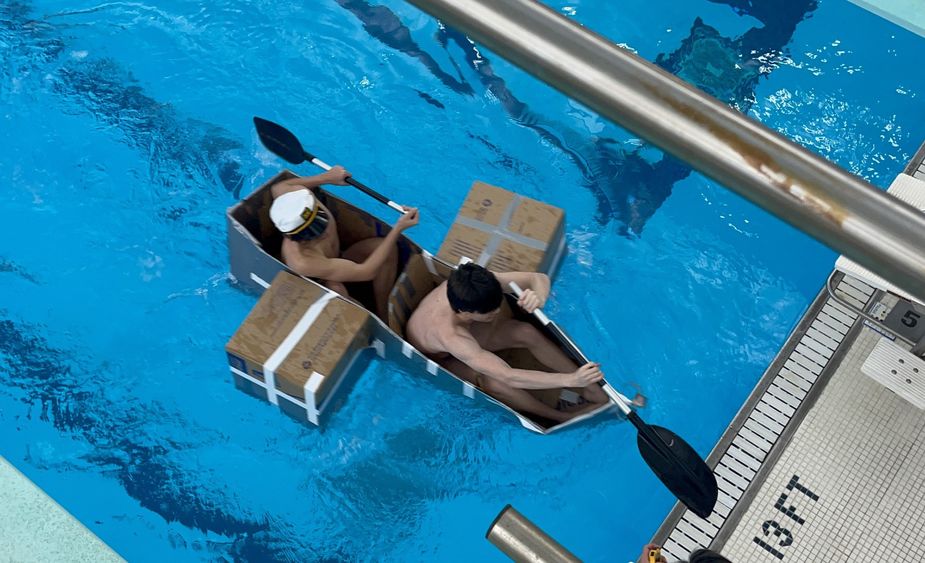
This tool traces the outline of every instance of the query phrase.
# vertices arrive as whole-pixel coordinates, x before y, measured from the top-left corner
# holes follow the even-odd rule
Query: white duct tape
[[[426,250],[422,250],[421,256],[422,256],[425,265],[430,274],[437,275],[437,272],[434,264],[433,255]]]
[[[438,372],[438,364],[432,360],[428,359],[427,360],[427,370],[431,375],[435,375],[436,376]]]
[[[329,301],[333,299],[336,294],[326,291],[319,299],[310,306],[283,341],[269,357],[263,366],[268,400],[274,405],[278,404],[277,395],[279,394],[275,384],[275,372],[317,319]]]
[[[324,379],[323,375],[317,372],[313,372],[304,385],[303,389],[305,397],[305,401],[307,418],[312,424],[319,425],[319,411],[317,405],[317,392]]]
[[[250,277],[254,282],[261,286],[265,289],[270,287],[270,284],[263,279],[255,273],[251,272]]]
[[[230,371],[235,374],[261,387],[265,388],[265,383],[233,367],[230,367]],[[285,393],[279,393],[279,396],[304,409],[306,408],[305,403]]]
[[[475,390],[474,386],[467,382],[463,380],[463,393],[466,397],[471,398],[475,398]]]
[[[372,341],[372,345],[378,357],[383,358],[385,357],[385,345],[383,341],[379,339],[375,339]]]

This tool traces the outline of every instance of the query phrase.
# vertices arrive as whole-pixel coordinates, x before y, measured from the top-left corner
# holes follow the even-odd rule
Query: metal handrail
[[[512,560],[518,563],[581,563],[579,559],[545,532],[515,509],[509,503],[497,516],[486,533],[486,538]]]
[[[408,0],[415,5],[455,27],[537,77],[678,158],[727,187],[925,302],[925,214],[760,124],[652,64],[533,0]]]
[[[826,292],[832,300],[843,307],[847,310],[861,317],[876,327],[881,331],[901,340],[911,347],[915,347],[916,343],[910,339],[900,334],[886,326],[881,319],[878,319],[867,313],[866,309],[862,307],[857,307],[838,296],[836,289],[833,283],[835,276],[840,272],[834,269],[827,278],[825,285]]]

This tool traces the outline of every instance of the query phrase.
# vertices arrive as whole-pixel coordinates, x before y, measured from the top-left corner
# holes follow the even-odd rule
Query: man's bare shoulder
[[[299,182],[300,178],[298,177],[281,180],[273,184],[270,189],[271,190],[271,194],[274,199],[286,193],[303,189],[311,189],[306,187]]]
[[[313,246],[303,245],[295,241],[284,239],[281,248],[281,258],[286,265],[302,274],[311,277],[317,277],[313,272],[326,270],[329,265],[330,258],[326,256],[318,249]]]

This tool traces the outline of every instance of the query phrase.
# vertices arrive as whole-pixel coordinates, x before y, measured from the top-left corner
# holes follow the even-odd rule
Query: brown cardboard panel
[[[564,218],[564,212],[556,207],[528,198],[522,198],[520,203],[514,211],[509,224],[508,230],[545,243],[550,243]]]
[[[486,266],[495,271],[541,271],[549,274],[554,267],[553,259],[564,235],[564,212],[559,208],[525,197],[514,198],[514,194],[504,189],[476,181],[473,185],[453,224],[441,245],[438,255],[448,262],[456,263],[464,256],[478,262],[486,248],[493,248]],[[533,240],[536,244],[530,245],[515,241],[518,236]],[[471,221],[483,222],[484,229],[477,228]],[[461,219],[468,220],[470,224],[462,224]]]
[[[459,215],[494,225],[498,225],[514,197],[512,192],[476,180],[459,211]]]
[[[278,346],[293,329],[309,306],[321,296],[324,290],[282,270],[270,285],[226,346],[226,350],[244,358],[250,364],[262,366]]]
[[[361,240],[377,236],[376,224],[378,220],[367,213],[345,202],[339,200],[334,197],[324,197],[323,201],[335,217],[337,224],[338,235],[342,250]],[[384,228],[383,234],[387,232],[388,226],[383,224]]]
[[[438,253],[440,257],[452,264],[458,263],[461,257],[465,256],[475,261],[487,245],[493,234],[456,223],[454,223],[445,238]]]
[[[552,251],[551,249],[546,252],[504,239],[486,266],[490,270],[498,272],[517,271],[540,271],[547,253]]]
[[[319,400],[341,375],[341,370],[356,351],[368,345],[370,316],[366,311],[350,302],[336,298],[329,301],[316,319],[275,372],[277,389],[294,397],[304,399],[304,385],[313,372],[317,371],[325,377],[318,394]],[[314,284],[284,271],[279,273],[226,346],[232,365],[261,380],[265,363],[303,317],[311,305],[324,295],[325,291]],[[238,361],[235,357],[244,360],[244,366]]]
[[[369,316],[364,310],[350,303],[335,298],[328,302],[316,320],[278,368],[276,372],[277,386],[279,390],[298,398],[304,398],[304,385],[314,371],[325,377],[321,388],[330,387],[331,381],[340,376],[336,369],[356,337],[362,333]],[[323,397],[324,393],[319,391],[318,396]]]

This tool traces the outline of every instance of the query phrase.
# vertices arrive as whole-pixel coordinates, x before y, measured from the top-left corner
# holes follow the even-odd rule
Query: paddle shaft
[[[348,176],[346,180],[347,183],[357,188],[369,196],[403,214],[406,212],[402,206],[384,196],[361,183]],[[328,172],[332,167],[310,153],[306,152],[304,154],[306,160]]]

